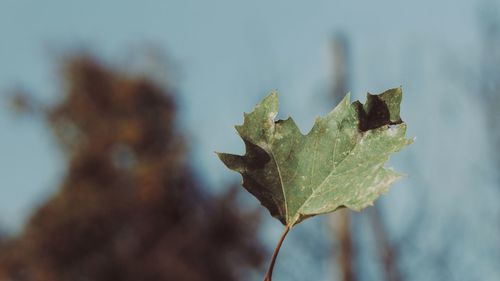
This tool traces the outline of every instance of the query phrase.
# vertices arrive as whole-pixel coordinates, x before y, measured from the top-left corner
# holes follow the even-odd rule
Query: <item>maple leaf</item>
[[[317,118],[313,127],[307,135],[302,135],[292,118],[275,121],[278,110],[278,95],[274,91],[262,101],[251,113],[244,116],[244,124],[235,128],[245,143],[247,153],[243,156],[223,153],[217,154],[227,167],[240,173],[243,177],[243,186],[251,193],[277,218],[284,224],[292,226],[311,216],[331,212],[343,206],[358,211],[368,206],[395,181],[402,175],[383,167],[391,154],[398,151],[412,141],[405,138],[406,124],[400,119],[399,110],[402,94],[400,87],[377,95],[368,94],[366,104],[362,105],[359,101],[349,104],[349,93],[332,112],[323,118]]]
[[[278,111],[278,95],[274,91],[258,104],[250,114],[244,114],[244,124],[235,127],[245,144],[246,152],[244,156],[222,153],[217,153],[222,162],[229,168],[240,173],[243,178],[243,186],[252,194],[278,219],[287,227],[277,248],[278,250],[288,230],[305,219],[317,215],[334,211],[342,206],[358,211],[370,205],[396,181],[401,175],[390,169],[383,168],[389,156],[412,142],[405,137],[406,125],[400,118],[401,88],[394,88],[378,95],[368,94],[364,105],[357,101],[351,104],[349,94],[340,102],[338,106],[323,118],[317,118],[309,134],[303,135],[292,118],[274,121]],[[270,270],[272,274],[272,264]]]

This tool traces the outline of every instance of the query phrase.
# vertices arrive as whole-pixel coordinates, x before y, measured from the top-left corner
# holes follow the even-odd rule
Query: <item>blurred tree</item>
[[[350,46],[348,36],[345,34],[340,32],[335,34],[333,38],[332,44],[333,62],[333,73],[332,82],[333,80],[332,90],[330,94],[330,98],[334,105],[338,104],[350,90],[349,88],[351,83],[351,69]]]
[[[110,69],[87,55],[69,58],[64,65],[64,94],[61,103],[41,114],[50,123],[58,142],[66,155],[68,166],[59,191],[36,211],[21,234],[0,244],[0,280],[24,281],[93,280],[183,280],[187,281],[224,280],[239,280],[252,269],[261,265],[260,244],[255,240],[256,214],[241,212],[235,204],[234,192],[219,198],[212,198],[204,192],[199,182],[195,180],[186,162],[184,141],[175,128],[175,107],[171,94],[146,78],[134,76]]]
[[[331,216],[335,225],[335,234],[338,244],[337,257],[338,267],[340,271],[341,280],[346,281],[354,281],[358,280],[355,270],[356,259],[354,246],[352,238],[352,220],[350,210],[340,210]],[[334,64],[334,70],[332,79],[333,83],[332,91],[330,94],[330,98],[334,106],[338,104],[344,97],[347,93],[350,82],[350,70],[349,45],[347,36],[342,33],[338,33],[333,37],[332,48]]]
[[[333,223],[336,224],[335,234],[338,246],[337,261],[340,272],[341,280],[346,281],[355,281],[359,279],[356,268],[358,261],[356,253],[356,238],[352,230],[354,221],[350,210],[338,210],[336,214],[332,215]],[[397,255],[399,252],[395,244],[390,242],[389,234],[382,215],[380,209],[382,202],[378,202],[375,206],[368,211],[370,221],[373,234],[375,239],[378,257],[382,265],[382,271],[384,275],[384,280],[391,281],[403,281],[397,261]],[[334,36],[332,47],[334,70],[332,79],[333,85],[330,95],[332,101],[335,106],[342,100],[349,90],[351,77],[351,71],[349,45],[348,37],[342,33],[338,33]]]
[[[480,16],[481,38],[482,48],[479,71],[479,93],[482,95],[481,100],[485,109],[486,115],[486,119],[488,123],[488,131],[491,136],[490,140],[493,148],[491,151],[495,159],[498,171],[500,167],[500,151],[498,148],[500,145],[500,57],[500,15],[498,3],[495,1],[484,1],[482,8],[482,12]],[[500,173],[497,173],[497,178],[498,184],[500,187]]]
[[[392,243],[389,236],[388,229],[386,225],[384,216],[381,214],[380,203],[369,210],[370,220],[375,238],[374,240],[376,244],[378,253],[378,257],[382,264],[384,276],[384,280],[391,281],[400,281],[404,280],[400,272],[398,260],[399,250],[396,243]]]
[[[2,244],[3,246],[5,239],[6,241],[6,235],[2,227],[0,225],[0,249],[2,249]]]
[[[481,40],[482,50],[480,54],[479,72],[478,79],[479,83],[478,87],[486,119],[487,131],[489,135],[490,147],[489,152],[493,161],[494,167],[497,192],[500,191],[500,101],[500,4],[496,1],[483,1],[482,10],[480,16]],[[500,245],[497,243],[494,247],[497,253],[495,263],[498,264]]]

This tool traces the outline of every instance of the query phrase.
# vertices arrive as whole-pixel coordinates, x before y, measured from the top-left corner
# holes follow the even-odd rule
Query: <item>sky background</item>
[[[477,70],[480,50],[480,11],[486,1],[400,1],[140,1],[23,1],[5,0],[0,2],[0,167],[0,224],[11,231],[19,231],[34,206],[53,193],[64,171],[63,160],[45,124],[33,117],[18,118],[8,110],[7,90],[20,85],[40,101],[49,104],[56,101],[61,88],[58,79],[57,58],[68,51],[82,48],[91,51],[109,62],[126,66],[133,64],[132,51],[154,45],[166,54],[172,70],[180,108],[179,127],[190,139],[190,148],[198,176],[209,182],[215,193],[228,183],[240,181],[237,175],[227,171],[214,155],[214,151],[243,152],[243,144],[232,127],[242,122],[242,112],[247,112],[272,89],[280,92],[280,118],[293,115],[303,133],[309,130],[316,116],[326,114],[333,106],[326,97],[332,73],[331,41],[334,35],[341,32],[349,38],[352,71],[351,90],[353,98],[364,100],[365,92],[378,93],[389,88],[403,86],[404,94],[402,117],[409,125],[408,135],[417,137],[415,144],[393,158],[390,165],[409,175],[383,198],[391,208],[390,220],[393,226],[404,225],[408,214],[420,211],[415,190],[425,190],[427,207],[431,209],[433,218],[425,248],[442,242],[443,231],[458,231],[461,244],[455,251],[468,250],[471,259],[484,254],[489,244],[474,241],[493,241],[496,232],[483,222],[498,212],[494,188],[495,171],[488,157],[487,135],[478,95],[468,74]],[[275,221],[270,221],[265,231],[271,237],[278,237],[282,227]],[[442,223],[455,216],[462,218],[466,227]],[[499,272],[485,265],[488,276],[500,276]],[[478,205],[482,208],[466,208]]]

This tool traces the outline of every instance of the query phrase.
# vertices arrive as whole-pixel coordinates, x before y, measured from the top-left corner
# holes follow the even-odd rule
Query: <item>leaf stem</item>
[[[284,232],[283,232],[279,241],[274,251],[270,265],[268,270],[264,279],[264,281],[272,281],[272,276],[275,263],[282,244],[288,233],[290,229],[290,226],[287,225],[285,228]]]

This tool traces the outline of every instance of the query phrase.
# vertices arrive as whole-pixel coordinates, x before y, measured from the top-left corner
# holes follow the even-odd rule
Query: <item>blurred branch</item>
[[[351,215],[350,210],[342,209],[337,211],[338,220],[337,223],[337,235],[339,250],[338,260],[339,264],[339,268],[341,272],[341,280],[346,281],[356,281],[357,279],[354,268],[355,260],[355,252],[353,248],[352,234],[351,229]]]
[[[389,235],[387,232],[387,227],[385,223],[381,214],[379,205],[375,205],[372,209],[371,207],[369,212],[370,216],[370,219],[375,237],[376,245],[378,249],[378,253],[381,261],[382,261],[384,266],[385,280],[390,281],[403,281],[401,274],[398,267],[398,255],[399,249],[395,245],[390,242]]]
[[[28,91],[23,90],[20,88],[9,90],[7,96],[9,100],[9,106],[11,110],[15,113],[19,115],[42,117],[42,115],[46,113],[47,108],[42,102],[38,100],[32,95],[28,93]]]

